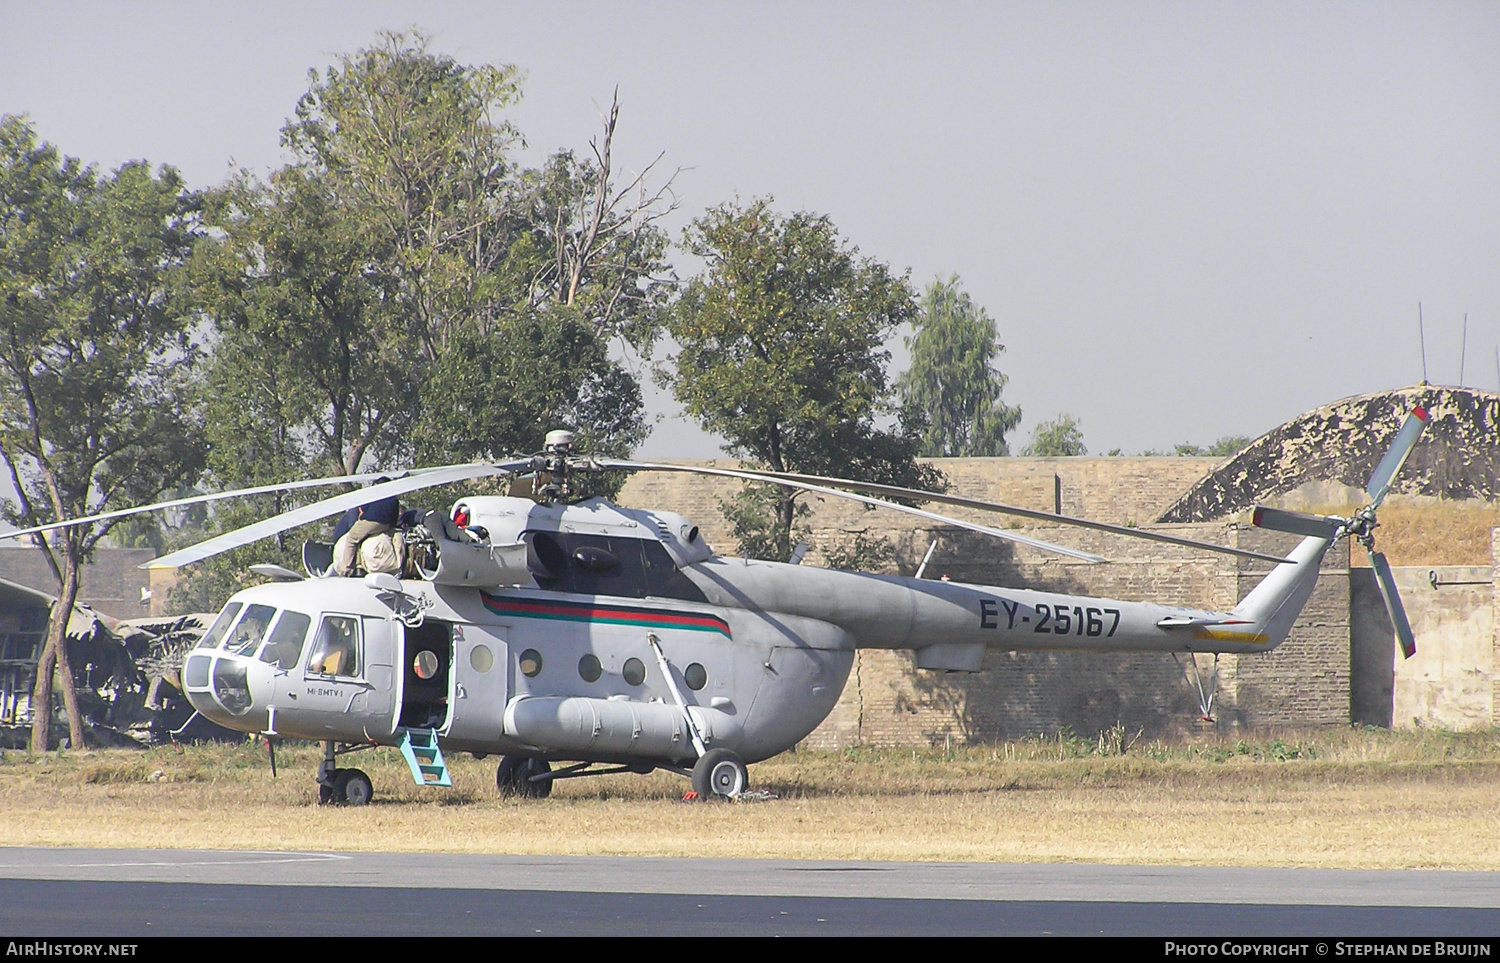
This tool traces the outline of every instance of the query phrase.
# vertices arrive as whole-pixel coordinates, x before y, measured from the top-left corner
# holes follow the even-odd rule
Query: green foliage
[[[1026,456],[1041,457],[1078,456],[1087,454],[1078,420],[1071,415],[1062,413],[1054,420],[1040,423],[1034,430],[1031,440],[1021,453]]]
[[[194,261],[194,294],[215,323],[208,382],[209,485],[222,490],[298,478],[356,473],[372,467],[484,459],[539,449],[546,430],[573,428],[585,449],[626,456],[646,431],[639,385],[607,352],[608,338],[619,335],[649,346],[666,296],[665,235],[654,226],[660,194],[642,199],[611,181],[610,154],[617,109],[588,163],[560,151],[539,170],[522,170],[513,157],[521,136],[500,114],[520,98],[519,73],[513,66],[469,66],[432,51],[421,34],[384,33],[375,43],[310,76],[310,86],[281,134],[295,161],[263,181],[243,172],[210,198],[214,236],[200,245]],[[246,559],[286,562],[296,543],[285,538],[276,547],[205,562],[191,577],[208,579],[207,588],[181,586],[182,598],[209,599],[242,582]],[[220,530],[327,495],[308,491],[216,511],[211,526]]]
[[[560,428],[575,430],[580,450],[624,458],[647,434],[639,384],[608,357],[606,346],[576,310],[561,306],[548,310],[530,311],[497,324],[489,337],[475,335],[464,352],[451,352],[434,364],[423,392],[442,406],[441,412],[429,412],[416,437],[421,458],[460,460],[483,458],[503,453],[540,451],[547,431]],[[502,404],[496,397],[496,384],[506,386]]]
[[[1203,456],[1226,458],[1236,454],[1250,444],[1252,439],[1246,436],[1231,436],[1222,437],[1206,447],[1188,443],[1176,444],[1173,455],[1184,457]]]
[[[198,233],[197,201],[170,167],[153,173],[145,162],[130,162],[106,176],[42,143],[25,119],[0,116],[0,452],[19,504],[5,507],[6,518],[25,526],[104,512],[126,505],[145,503],[195,476],[203,461],[202,433],[191,376],[198,358],[189,309],[179,292],[178,273]],[[59,598],[38,665],[33,704],[50,707],[54,667],[58,668],[73,743],[82,745],[86,733],[62,634],[78,590],[80,567],[116,523],[115,519],[58,530],[48,539],[34,538],[58,584]],[[47,746],[51,712],[34,714],[32,745]]]
[[[890,568],[895,562],[895,548],[888,539],[878,536],[872,536],[864,532],[858,532],[850,539],[826,549],[824,553],[826,567],[837,570],[867,572],[881,572]]]
[[[787,562],[797,544],[811,539],[811,531],[805,521],[811,513],[807,505],[800,501],[792,502],[792,525],[784,527],[779,523],[784,494],[778,486],[747,484],[729,500],[719,499],[720,508],[744,557]]]
[[[1020,423],[1021,408],[1004,404],[999,398],[1008,378],[992,367],[995,357],[1005,349],[998,341],[994,321],[960,289],[956,274],[946,281],[934,280],[923,293],[913,335],[904,340],[911,353],[911,367],[897,381],[903,405],[920,411],[926,423],[922,433],[921,455],[937,457],[998,456],[1010,454],[1005,435]]]
[[[729,451],[767,469],[847,477],[919,488],[943,484],[939,473],[914,461],[921,439],[908,418],[889,431],[876,427],[876,418],[894,413],[887,370],[890,355],[881,348],[896,326],[914,318],[915,308],[907,281],[842,242],[828,217],[799,212],[784,217],[773,212],[770,199],[759,199],[744,207],[722,204],[692,223],[684,235],[688,251],[707,262],[703,273],[690,281],[668,317],[668,331],[681,348],[673,362],[658,369],[659,378],[703,428],[727,438]],[[780,490],[771,497],[765,539],[751,538],[741,550],[783,560],[790,549],[798,495]],[[740,500],[739,520],[750,503]]]
[[[176,172],[165,166],[154,174],[144,162],[131,162],[106,176],[38,141],[23,118],[0,117],[0,449],[21,501],[7,516],[16,523],[35,524],[151,500],[193,475],[202,462],[201,426],[190,378],[199,355],[192,338],[192,315],[178,287],[178,272],[197,234],[197,197],[186,191]],[[115,522],[69,528],[53,540],[64,555],[81,562]]]

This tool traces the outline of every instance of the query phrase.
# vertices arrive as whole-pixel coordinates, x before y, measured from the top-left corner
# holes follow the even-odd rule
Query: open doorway
[[[428,618],[417,628],[406,628],[404,634],[402,702],[399,725],[406,728],[443,729],[448,723],[451,660],[453,648],[451,622]]]

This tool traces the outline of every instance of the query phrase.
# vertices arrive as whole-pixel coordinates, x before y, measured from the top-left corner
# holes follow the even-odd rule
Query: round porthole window
[[[439,667],[439,660],[436,654],[430,650],[421,650],[413,660],[413,670],[419,679],[430,680],[436,675]]]
[[[602,666],[599,659],[591,653],[585,655],[579,660],[578,667],[579,674],[584,681],[592,683],[597,681],[602,676]]]
[[[536,649],[527,649],[520,654],[519,661],[519,668],[526,677],[536,677],[542,669],[542,656]]]
[[[494,655],[491,649],[484,645],[480,644],[474,646],[470,653],[470,664],[477,673],[487,673],[494,665]]]
[[[700,690],[706,685],[707,679],[706,669],[700,663],[692,663],[684,670],[684,678],[689,688],[695,691]]]
[[[622,675],[626,683],[633,686],[639,686],[644,682],[646,671],[643,662],[637,658],[630,658],[623,664]]]

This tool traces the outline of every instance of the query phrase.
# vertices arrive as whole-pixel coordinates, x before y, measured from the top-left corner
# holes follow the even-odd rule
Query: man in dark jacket
[[[400,516],[398,496],[389,496],[349,510],[341,518],[335,528],[334,567],[335,573],[342,576],[353,575],[360,544],[371,536],[390,532],[395,528]],[[385,478],[376,479],[376,484],[390,480]]]

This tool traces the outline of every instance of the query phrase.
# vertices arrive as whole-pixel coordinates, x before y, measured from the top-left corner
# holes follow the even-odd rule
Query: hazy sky
[[[1037,422],[1067,411],[1079,417],[1090,452],[1134,451],[1266,431],[1298,413],[1341,397],[1410,384],[1422,377],[1416,305],[1425,306],[1429,380],[1457,383],[1463,315],[1469,313],[1465,384],[1495,391],[1500,330],[1500,3],[1465,3],[421,3],[0,3],[0,112],[25,112],[65,152],[112,167],[132,157],[175,164],[195,187],[219,183],[233,164],[268,169],[284,161],[277,132],[307,84],[306,71],[372,42],[377,30],[418,26],[461,62],[515,63],[526,71],[525,98],[510,116],[526,136],[533,162],[560,146],[584,149],[616,84],[623,104],[616,161],[639,168],[664,150],[682,200],[673,233],[707,205],[771,194],[781,208],[827,212],[847,240],[922,284],[953,272],[999,322],[1008,399],[1026,412],[1017,448]],[[668,419],[641,452],[650,457],[709,457],[714,443]]]

